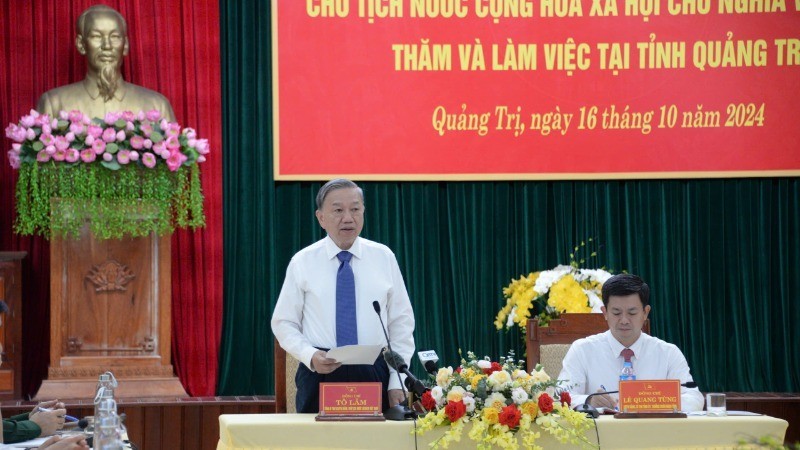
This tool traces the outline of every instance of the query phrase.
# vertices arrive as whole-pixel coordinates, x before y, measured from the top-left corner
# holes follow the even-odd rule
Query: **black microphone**
[[[613,391],[596,392],[591,394],[587,396],[584,403],[575,407],[574,410],[578,412],[585,413],[589,417],[594,418],[598,418],[600,414],[598,410],[593,406],[589,404],[590,399],[597,395],[610,394],[617,393],[620,391],[617,390]]]
[[[588,404],[591,398],[597,395],[619,393],[619,390],[613,391],[596,392],[591,394],[587,396],[583,404],[579,405],[574,408],[575,411],[585,413],[588,417],[597,418],[600,414],[598,410],[593,406]],[[696,382],[690,381],[679,385],[687,388],[694,388],[698,386]]]
[[[69,421],[65,422],[64,426],[65,430],[67,428],[71,428],[76,427],[82,430],[86,429],[89,425],[89,420],[86,418],[82,418],[82,419],[74,421]]]
[[[438,372],[438,367],[436,363],[438,362],[438,357],[435,351],[430,350],[428,351],[422,351],[418,352],[418,356],[426,371],[430,374],[435,376]]]
[[[425,370],[429,373],[433,375],[437,374],[439,369],[438,368],[437,364],[433,361],[426,361],[424,364]]]
[[[401,356],[392,350],[388,333],[382,319],[380,312],[381,310],[379,302],[373,300],[373,308],[378,316],[387,342],[388,352],[384,352],[384,358],[388,365],[396,370],[396,373],[402,389],[406,405],[399,404],[387,409],[384,413],[384,417],[388,420],[394,420],[399,421],[411,419],[416,419],[416,413],[407,406],[408,400],[404,384],[400,375],[400,371],[388,360],[396,355],[404,365],[404,363]],[[407,364],[404,369],[407,371]]]
[[[400,355],[392,351],[389,337],[385,325],[382,320],[382,317],[380,313],[381,310],[379,302],[377,300],[373,302],[373,307],[375,311],[378,316],[387,342],[387,346],[390,353],[398,356]],[[386,352],[384,352],[384,358],[389,366],[394,368],[397,372],[398,381],[399,381],[401,385],[401,390],[403,385],[402,378],[400,377],[400,373],[398,369],[392,365],[387,356]],[[404,391],[403,393],[407,400],[406,392]],[[401,362],[403,357],[400,357]]]
[[[402,373],[406,375],[405,386],[411,391],[420,397],[425,393],[427,389],[422,382],[417,379],[408,369],[408,366],[400,354],[390,350],[384,353],[384,357],[388,365],[394,369],[399,373]]]

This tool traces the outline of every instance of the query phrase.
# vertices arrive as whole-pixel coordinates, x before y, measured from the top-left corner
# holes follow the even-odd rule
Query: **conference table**
[[[444,434],[445,428],[438,428],[417,437],[414,433],[415,421],[395,422],[316,422],[314,414],[240,414],[242,415],[220,415],[220,438],[216,450],[329,449],[425,449]],[[692,416],[681,418],[616,419],[612,416],[601,416],[586,434],[586,440],[595,445],[600,444],[602,449],[698,449],[702,448],[725,449],[737,448],[740,440],[754,441],[763,436],[770,435],[782,442],[789,424],[785,420],[761,415],[718,417]],[[559,443],[544,431],[536,443],[546,449],[565,449],[578,447]],[[452,444],[449,449],[475,449],[475,443],[468,438],[465,431],[460,442]]]

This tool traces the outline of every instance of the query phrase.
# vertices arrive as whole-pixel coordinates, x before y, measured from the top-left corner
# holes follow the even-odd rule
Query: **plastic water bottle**
[[[95,429],[93,441],[93,448],[96,450],[123,450],[124,446],[120,432],[120,419],[113,410],[107,410],[102,412]]]
[[[114,399],[114,392],[118,384],[112,372],[108,371],[100,375],[98,381],[94,402],[94,419],[96,424],[100,412],[99,409],[100,402],[104,399]]]
[[[112,372],[108,371],[99,376],[96,393],[101,387],[111,391],[113,396],[114,391],[118,385],[118,383]]]
[[[98,406],[102,397],[108,397],[113,398],[116,379],[113,378],[113,374],[110,372],[105,372],[99,376],[99,377],[95,393],[94,404],[94,410],[95,418],[98,414]]]
[[[636,375],[631,362],[624,362],[621,372],[619,377],[620,381],[625,381],[636,380]]]

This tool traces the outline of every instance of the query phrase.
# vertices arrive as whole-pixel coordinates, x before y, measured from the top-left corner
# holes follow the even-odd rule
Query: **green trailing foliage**
[[[204,226],[203,197],[197,163],[173,172],[164,164],[151,169],[131,163],[114,171],[97,164],[57,164],[51,161],[46,163],[27,163],[20,166],[16,192],[17,215],[14,227],[16,233],[24,235],[41,235],[47,238],[54,237],[77,238],[86,224],[98,239],[146,236],[154,232],[159,235],[171,234],[176,228],[196,228]]]

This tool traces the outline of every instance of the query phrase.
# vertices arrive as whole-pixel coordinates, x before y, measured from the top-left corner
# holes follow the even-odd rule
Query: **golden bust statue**
[[[136,112],[140,111],[159,110],[168,121],[175,121],[174,112],[167,98],[154,91],[123,81],[121,69],[123,58],[129,51],[126,21],[119,12],[105,5],[95,5],[85,10],[77,20],[75,44],[79,53],[87,58],[87,74],[85,79],[79,82],[55,88],[43,94],[38,101],[36,109],[40,112],[55,115],[62,110],[79,110],[90,117],[103,118],[107,112],[126,111]]]

